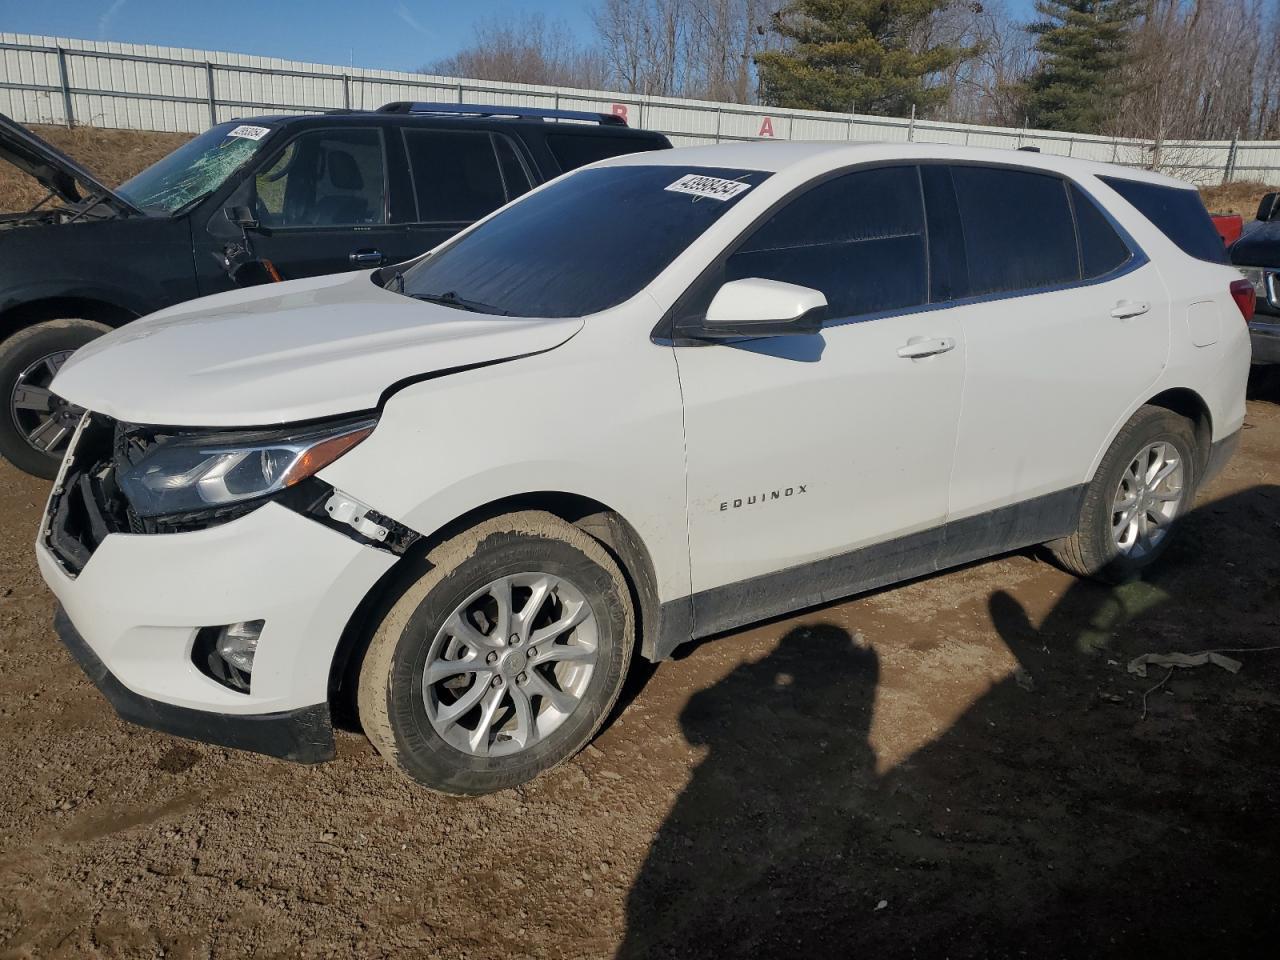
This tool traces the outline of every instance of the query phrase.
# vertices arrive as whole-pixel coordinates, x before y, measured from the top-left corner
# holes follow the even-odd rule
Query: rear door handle
[[[353,265],[362,266],[378,266],[385,262],[385,256],[379,251],[375,249],[361,249],[349,253],[349,260]]]
[[[947,352],[955,348],[956,342],[953,338],[943,337],[939,338],[913,338],[897,350],[897,356],[901,358],[919,359]]]
[[[1149,309],[1149,304],[1144,302],[1121,300],[1116,305],[1110,312],[1111,317],[1118,319],[1125,319],[1141,315],[1147,313]]]

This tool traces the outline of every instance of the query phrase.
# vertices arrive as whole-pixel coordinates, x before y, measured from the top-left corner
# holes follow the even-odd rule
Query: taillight
[[[1254,318],[1256,303],[1256,295],[1254,285],[1248,280],[1244,278],[1230,282],[1230,293],[1246,322],[1250,321]]]

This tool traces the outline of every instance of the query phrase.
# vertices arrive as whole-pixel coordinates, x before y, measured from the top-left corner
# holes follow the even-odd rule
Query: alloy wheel
[[[579,707],[596,665],[599,635],[596,617],[581,590],[566,579],[539,571],[504,576],[485,585],[457,606],[434,636],[423,671],[423,701],[432,727],[448,744],[467,754],[485,757],[511,755],[528,749],[554,732]]]
[[[1167,534],[1173,521],[1180,512],[1185,491],[1185,472],[1181,454],[1173,444],[1165,441],[1157,441],[1146,446],[1136,455],[1122,475],[1113,501],[1112,516],[1112,534],[1116,546],[1122,555],[1135,559],[1145,556],[1157,547]]]
[[[74,351],[65,349],[37,359],[20,374],[13,388],[10,400],[10,413],[14,424],[29,446],[44,455],[57,456],[68,441],[83,413],[82,409],[57,397],[49,388],[57,372]]]

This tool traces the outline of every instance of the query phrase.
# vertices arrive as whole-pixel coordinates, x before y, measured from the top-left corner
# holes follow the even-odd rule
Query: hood
[[[415,300],[380,288],[363,272],[271,284],[195,300],[136,321],[81,348],[62,366],[51,389],[72,403],[133,423],[185,427],[266,426],[358,412],[377,407],[384,393],[396,383],[462,367],[471,367],[550,350],[571,338],[582,327],[582,319],[527,319],[478,314]]]
[[[101,182],[98,178],[66,155],[9,117],[0,113],[0,160],[4,160],[33,177],[65,203],[78,204],[90,199],[108,204],[118,212],[128,215],[143,215],[141,211]],[[86,188],[88,194],[81,194],[80,186]]]

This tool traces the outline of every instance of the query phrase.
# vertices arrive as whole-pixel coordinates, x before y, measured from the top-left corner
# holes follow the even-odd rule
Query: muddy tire
[[[1069,572],[1115,584],[1131,580],[1160,556],[1173,536],[1178,520],[1192,506],[1199,477],[1199,459],[1194,428],[1189,420],[1163,408],[1144,406],[1125,424],[1106,453],[1087,488],[1075,532],[1070,536],[1047,545],[1057,562]]]
[[[57,369],[74,351],[111,330],[108,325],[83,319],[58,319],[43,322],[19,331],[0,343],[0,397],[4,401],[0,415],[0,456],[27,473],[52,480],[59,467],[65,447],[80,416],[78,409],[49,394],[47,387]]]
[[[476,526],[439,545],[428,555],[429,571],[405,587],[378,626],[360,668],[357,697],[361,725],[379,752],[407,775],[429,788],[451,794],[480,795],[524,783],[571,757],[593,737],[617,700],[633,650],[635,622],[628,586],[616,562],[595,539],[550,514],[532,511],[504,515]]]

